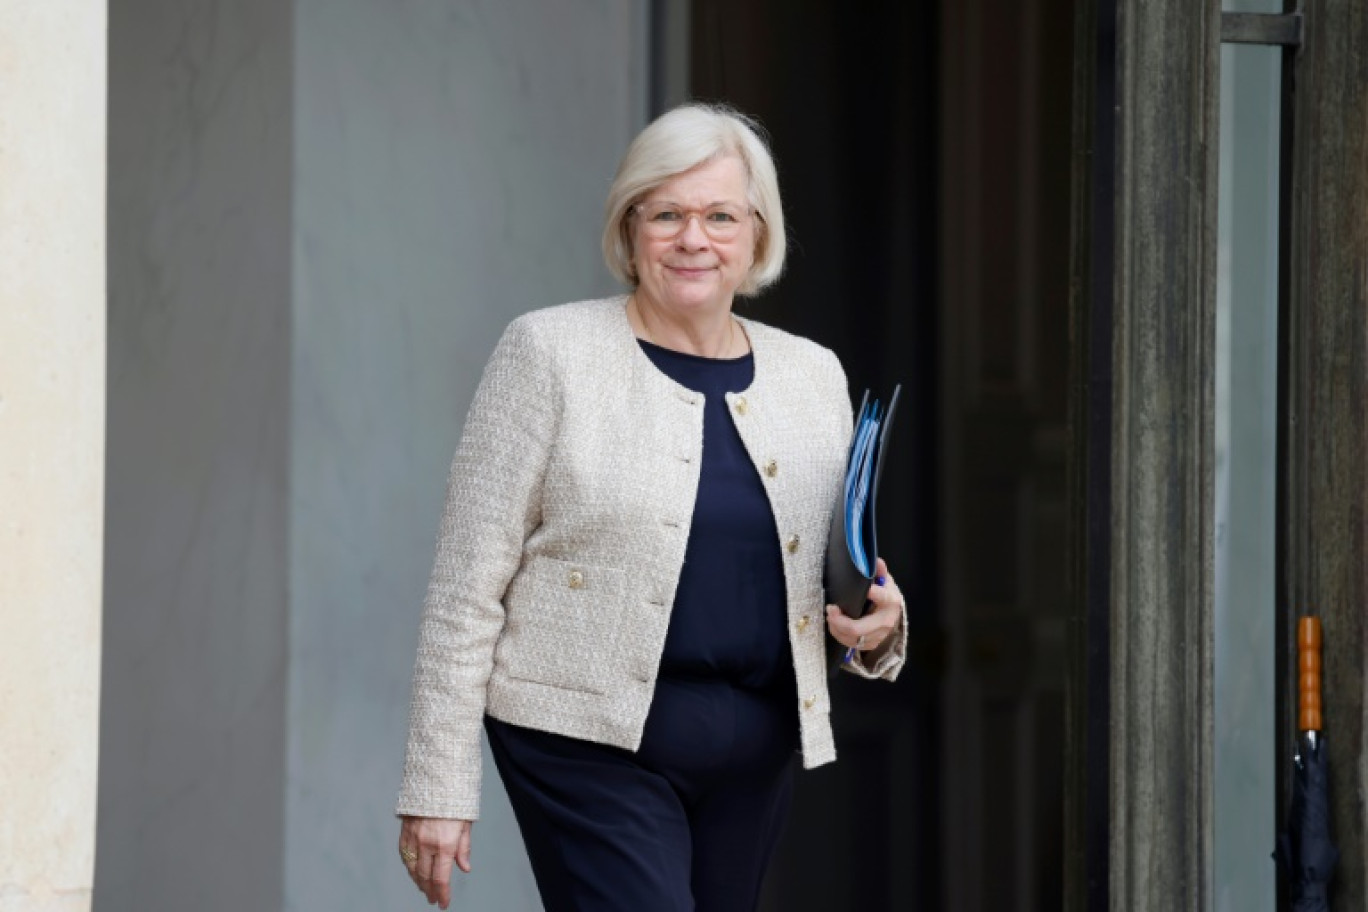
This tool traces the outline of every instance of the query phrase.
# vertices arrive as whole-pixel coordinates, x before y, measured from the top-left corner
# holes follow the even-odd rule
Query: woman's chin
[[[703,309],[720,304],[724,306],[729,303],[730,295],[724,295],[715,281],[684,281],[670,283],[665,289],[662,303],[682,309]]]

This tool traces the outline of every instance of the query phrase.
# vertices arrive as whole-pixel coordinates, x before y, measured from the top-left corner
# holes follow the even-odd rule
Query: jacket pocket
[[[624,605],[625,573],[616,569],[537,556],[530,559],[513,579],[505,595],[506,623],[496,651],[496,665],[509,677],[572,690],[605,693],[606,664],[612,653]]]

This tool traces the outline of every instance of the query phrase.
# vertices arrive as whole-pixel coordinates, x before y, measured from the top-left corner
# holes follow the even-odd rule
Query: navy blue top
[[[639,344],[656,367],[679,384],[705,396],[701,471],[685,558],[672,610],[660,671],[661,678],[709,679],[790,699],[796,690],[787,631],[785,578],[777,528],[763,482],[743,444],[723,395],[748,389],[755,373],[752,354],[733,359],[711,359],[670,350],[642,340]]]

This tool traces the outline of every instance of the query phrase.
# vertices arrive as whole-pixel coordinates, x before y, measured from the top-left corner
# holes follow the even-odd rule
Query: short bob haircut
[[[754,295],[775,281],[782,272],[786,253],[785,226],[775,166],[757,123],[729,106],[690,103],[672,109],[647,126],[630,144],[607,195],[602,247],[607,266],[614,276],[633,289],[639,284],[633,249],[632,208],[652,191],[678,175],[719,157],[734,155],[742,161],[749,177],[748,201],[757,215],[754,260],[749,274],[737,290],[742,295]]]

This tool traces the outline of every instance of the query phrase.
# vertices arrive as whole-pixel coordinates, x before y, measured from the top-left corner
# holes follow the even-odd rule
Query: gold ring
[[[401,858],[406,865],[411,865],[418,860],[418,854],[412,850],[407,848],[401,848],[399,851]]]
[[[860,651],[863,647],[863,644],[865,639],[865,635],[861,634],[858,638],[854,648]]]

